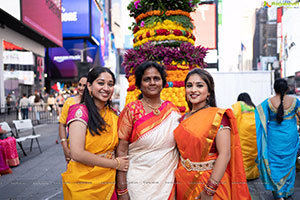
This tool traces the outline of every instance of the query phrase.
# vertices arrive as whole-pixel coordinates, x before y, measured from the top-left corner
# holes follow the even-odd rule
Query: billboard
[[[62,3],[62,21],[63,33],[63,37],[88,37],[90,34],[90,25],[89,20],[90,22],[89,13],[89,0],[71,1],[73,0],[64,0]]]
[[[216,5],[214,4],[203,4],[198,6],[197,10],[195,12],[191,13],[191,17],[194,21],[193,20],[194,27],[195,25],[193,32],[196,38],[195,45],[195,46],[199,46],[200,45],[210,49],[215,49],[217,48],[216,19]]]
[[[60,1],[56,0],[55,3],[51,0],[47,0],[43,1],[39,0],[22,0],[21,2],[22,18],[22,22],[37,32],[50,40],[59,46],[62,46],[62,31],[61,14]]]
[[[46,60],[46,70],[45,70],[50,78],[75,78],[82,72],[78,71],[81,66],[85,65],[89,66],[92,65],[94,66],[99,65],[103,66],[104,62],[101,55],[101,46],[98,46],[88,41],[84,45],[84,39],[77,39],[73,40],[64,40],[63,44],[64,48],[49,48],[47,55],[49,59]],[[87,45],[86,51],[83,51],[85,45]]]
[[[97,5],[94,0],[92,0],[91,3],[91,33],[92,39],[99,47],[100,43],[100,39],[101,41],[100,34],[100,26],[101,14],[100,9]]]
[[[62,3],[62,14],[63,38],[90,38],[96,45],[100,45],[100,27],[101,13],[100,9],[94,0],[82,0],[78,1],[68,0],[64,0]]]

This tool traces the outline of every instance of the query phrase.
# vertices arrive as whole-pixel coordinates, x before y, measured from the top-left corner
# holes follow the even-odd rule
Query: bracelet
[[[114,169],[118,170],[120,168],[120,164],[121,164],[118,158],[115,158],[115,159],[117,162],[117,167]]]
[[[210,188],[206,185],[204,187],[204,192],[209,196],[213,196],[214,195],[216,191]]]
[[[218,186],[218,182],[212,178],[211,178],[207,181],[206,185],[207,187],[213,190],[217,190]]]
[[[60,141],[61,143],[67,141],[67,139],[65,138],[61,138]]]
[[[119,197],[120,196],[124,195],[128,193],[128,189],[126,188],[124,189],[117,189],[117,193]]]

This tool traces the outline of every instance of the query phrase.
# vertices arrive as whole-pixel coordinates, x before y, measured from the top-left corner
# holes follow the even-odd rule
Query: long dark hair
[[[88,126],[90,133],[94,136],[93,132],[94,133],[98,135],[102,135],[99,133],[105,130],[107,125],[106,123],[99,113],[97,108],[92,97],[89,92],[87,86],[84,90],[82,100],[81,98],[81,103],[85,104],[88,110]],[[87,78],[87,82],[91,84],[98,78],[100,74],[105,72],[109,73],[112,77],[114,85],[116,81],[114,74],[113,74],[110,69],[103,67],[93,67],[89,72]],[[112,104],[111,100],[108,100],[106,105],[110,107],[111,109],[112,105]]]
[[[191,70],[187,75],[185,79],[185,88],[187,83],[187,82],[191,75],[196,74],[200,76],[207,85],[208,87],[208,91],[210,94],[210,95],[207,102],[209,106],[214,107],[216,107],[215,92],[214,85],[214,81],[210,73],[205,70],[198,68],[194,68],[196,69]],[[192,104],[186,99],[186,100],[188,104],[189,109],[192,110]]]
[[[165,70],[164,66],[160,65],[156,62],[152,61],[147,61],[138,66],[134,73],[135,75],[135,85],[140,89],[141,87],[142,77],[144,74],[145,70],[151,67],[153,67],[157,69],[161,76],[163,83],[162,87],[164,88],[167,82],[166,80],[167,74]],[[138,98],[138,99],[142,99],[143,98],[143,94],[141,93]]]
[[[34,103],[38,103],[40,100],[40,96],[36,94],[35,93]]]
[[[277,110],[277,112],[276,119],[279,124],[281,124],[281,122],[285,119],[283,118],[284,114],[283,101],[284,96],[288,89],[288,84],[286,80],[281,78],[280,78],[276,80],[274,84],[274,89],[277,94],[280,94],[280,104]]]
[[[251,106],[256,107],[254,103],[253,103],[249,94],[247,93],[240,93],[237,99],[237,101],[242,101],[246,103],[247,105]]]

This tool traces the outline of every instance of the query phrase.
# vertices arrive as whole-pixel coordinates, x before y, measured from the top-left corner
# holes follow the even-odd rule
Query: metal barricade
[[[31,105],[25,108],[23,108],[16,106],[10,106],[0,107],[0,122],[5,122],[9,123],[10,126],[12,126],[12,120],[25,119],[26,112],[28,112],[28,119],[32,120],[33,125],[42,124],[57,123],[58,121],[58,115],[57,108],[54,104],[52,107],[47,104],[42,104],[44,105]]]

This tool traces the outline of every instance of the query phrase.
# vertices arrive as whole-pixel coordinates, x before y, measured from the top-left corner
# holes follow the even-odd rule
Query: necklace
[[[156,116],[160,115],[161,112],[160,111],[158,108],[161,106],[162,102],[160,102],[159,106],[155,107],[151,105],[147,102],[145,101],[147,100],[143,99],[142,100],[147,106],[153,110],[154,115],[158,115]]]
[[[203,108],[208,108],[209,106],[210,105],[206,105],[193,111],[191,111],[189,115],[192,115],[200,110],[205,109]]]

